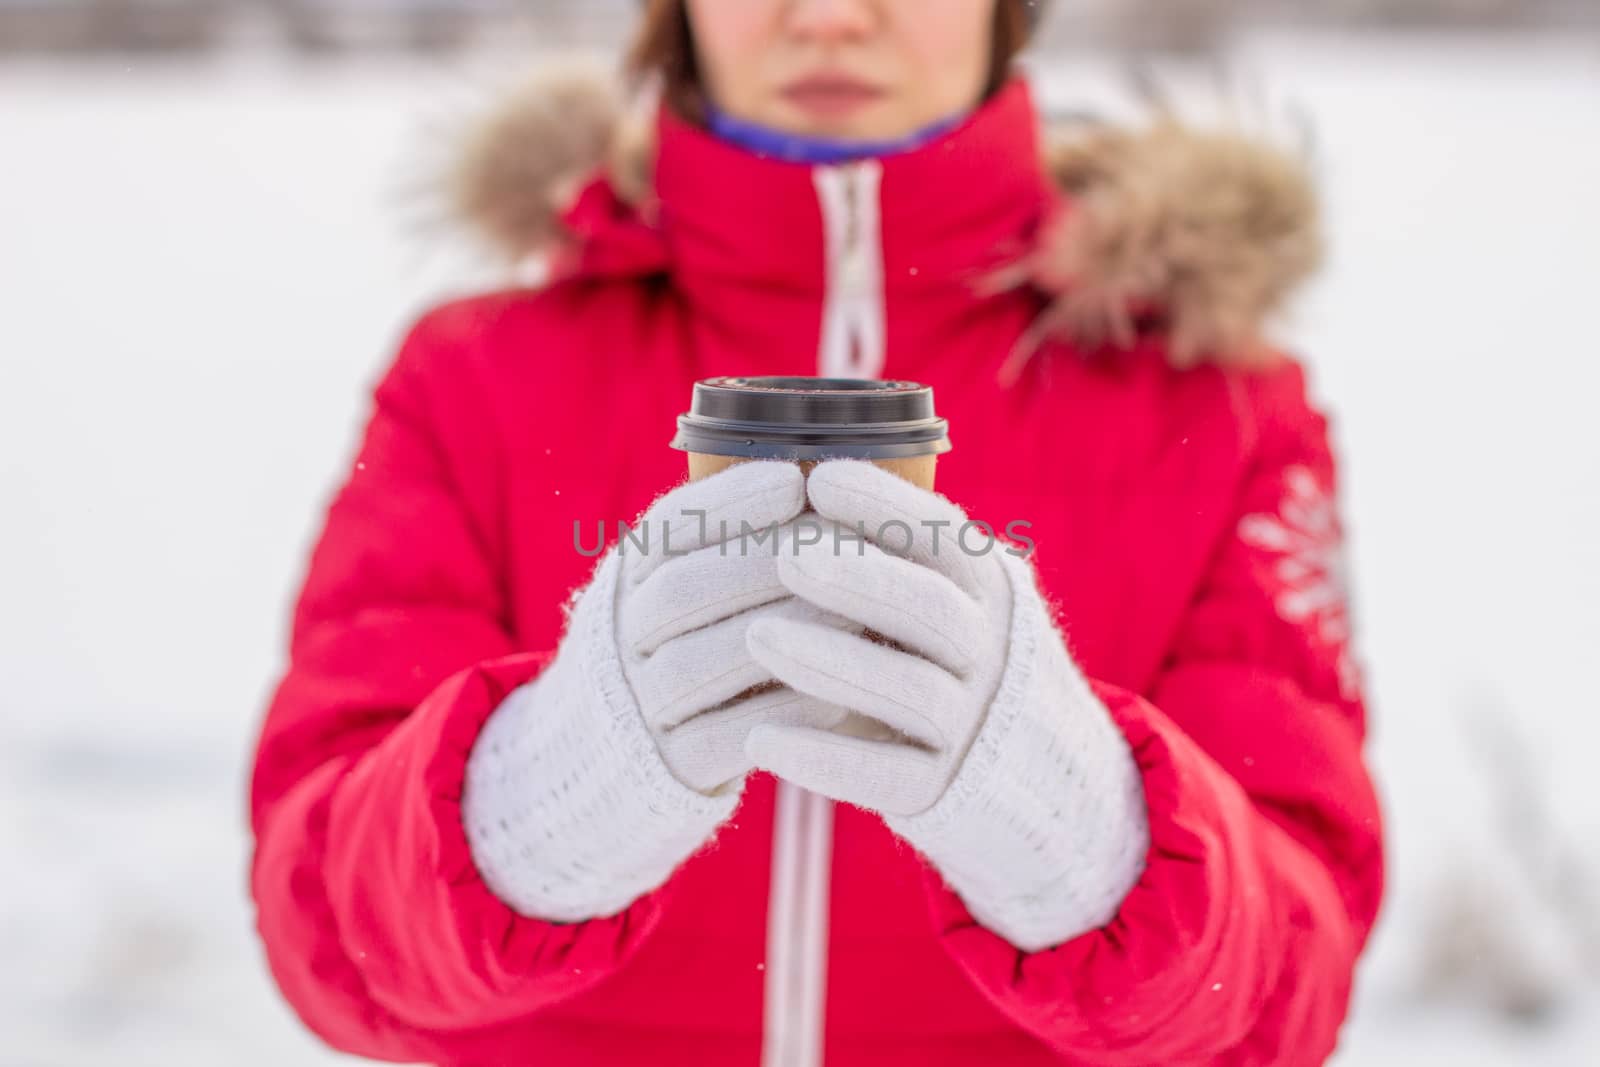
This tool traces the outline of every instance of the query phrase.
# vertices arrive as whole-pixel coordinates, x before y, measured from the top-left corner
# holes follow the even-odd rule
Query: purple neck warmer
[[[965,111],[923,127],[904,137],[880,141],[846,140],[787,132],[732,116],[707,103],[707,126],[718,137],[758,154],[801,163],[826,164],[887,155],[912,149],[951,129],[967,116]]]

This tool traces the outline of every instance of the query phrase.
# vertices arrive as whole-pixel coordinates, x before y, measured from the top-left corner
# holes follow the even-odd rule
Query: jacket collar
[[[1041,162],[1032,100],[1025,81],[1012,81],[952,129],[915,148],[865,162],[881,171],[876,199],[880,233],[854,235],[863,240],[878,239],[885,261],[885,289],[899,296],[991,268],[1029,243],[1053,192]],[[663,107],[657,117],[658,145],[654,185],[660,203],[660,223],[679,274],[691,286],[703,279],[782,287],[819,299],[827,290],[827,205],[818,182],[853,169],[851,164],[805,164],[764,157],[719,138]]]
[[[1026,85],[1016,80],[955,129],[918,149],[882,159],[880,198],[888,351],[909,353],[923,312],[942,322],[975,305],[952,297],[956,280],[1012,242],[1024,243],[992,285],[1032,295],[1039,312],[1020,333],[1016,357],[1059,341],[1086,351],[1127,349],[1146,329],[1158,330],[1168,359],[1183,366],[1203,361],[1240,365],[1272,357],[1268,321],[1319,262],[1320,242],[1314,186],[1303,159],[1246,130],[1188,128],[1168,104],[1138,127],[1079,120],[1038,129]],[[755,156],[678,119],[657,102],[648,112],[628,106],[610,74],[543,69],[472,127],[448,173],[449,208],[511,261],[557,276],[672,277],[727,343],[793,342],[798,302],[828,291],[825,186],[837,199],[861,188],[862,179],[818,181],[818,168]],[[754,293],[753,315],[719,307],[721,294]],[[952,305],[905,297],[937,292]]]
[[[793,373],[862,377],[920,373],[927,358],[984,304],[998,301],[1038,311],[1037,297],[1023,291],[996,296],[980,290],[984,277],[1029,246],[1056,193],[1042,164],[1034,105],[1026,82],[1016,78],[945,133],[906,151],[852,163],[808,164],[767,157],[717,137],[663,105],[656,110],[652,200],[644,212],[659,243],[652,257],[669,275],[691,311],[699,354],[707,365],[764,366]]]

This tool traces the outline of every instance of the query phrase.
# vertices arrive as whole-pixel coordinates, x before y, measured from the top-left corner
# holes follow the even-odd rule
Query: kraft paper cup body
[[[871,460],[876,465],[930,492],[934,487],[938,455]],[[689,481],[701,480],[739,463],[751,462],[753,457],[741,457],[692,453],[687,453]],[[808,472],[821,460],[795,460],[804,472]]]

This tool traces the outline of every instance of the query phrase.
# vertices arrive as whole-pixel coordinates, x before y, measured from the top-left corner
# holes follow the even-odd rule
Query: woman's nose
[[[788,14],[787,25],[791,33],[822,42],[856,39],[870,33],[876,25],[880,16],[878,0],[792,0]]]

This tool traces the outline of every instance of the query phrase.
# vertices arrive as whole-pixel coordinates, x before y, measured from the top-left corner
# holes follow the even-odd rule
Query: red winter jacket
[[[1240,365],[1226,349],[1185,370],[1174,366],[1175,335],[1207,312],[1145,300],[1127,343],[1074,341],[1072,303],[1111,268],[1077,255],[1060,283],[1066,217],[1115,227],[1108,200],[1057,185],[1026,84],[1014,80],[955,131],[908,153],[831,169],[762,159],[660,110],[649,132],[645,189],[629,193],[616,168],[591,170],[561,217],[566,238],[547,284],[440,306],[417,322],[379,385],[363,443],[330,509],[294,614],[292,656],[259,738],[251,794],[257,922],[276,981],[305,1023],[334,1047],[377,1059],[455,1064],[755,1064],[762,1061],[763,1018],[782,1015],[791,1030],[821,1027],[825,1063],[849,1065],[1316,1064],[1327,1058],[1348,1006],[1354,964],[1377,914],[1382,877],[1379,811],[1363,759],[1364,705],[1348,647],[1328,431],[1293,358]],[[684,456],[666,447],[696,379],[723,374],[815,374],[821,369],[931,383],[956,447],[940,461],[939,489],[979,519],[1031,521],[1036,566],[1075,656],[1127,738],[1144,777],[1152,841],[1143,875],[1109,925],[1044,951],[1025,953],[978,924],[935,872],[866,811],[832,803],[823,1010],[763,1002],[768,975],[788,964],[803,891],[774,893],[774,779],[755,774],[732,821],[664,885],[614,916],[564,926],[514,913],[475,872],[459,815],[465,760],[483,722],[510,691],[537,675],[561,640],[564,603],[595,563],[574,549],[574,524],[629,519],[684,476]],[[1055,241],[1053,257],[1011,289],[975,287],[988,269]],[[1042,344],[1009,387],[996,374],[1034,323]],[[1227,252],[1267,270],[1282,251],[1245,246]],[[1166,188],[1168,208],[1191,204],[1190,190]]]

